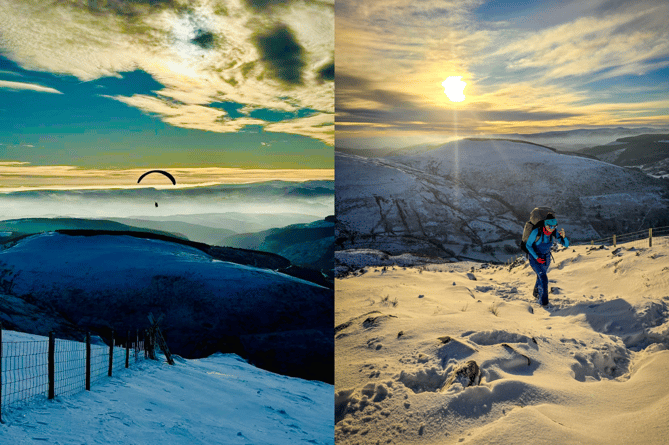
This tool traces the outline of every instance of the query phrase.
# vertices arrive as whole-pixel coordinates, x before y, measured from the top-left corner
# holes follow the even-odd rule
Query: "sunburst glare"
[[[442,86],[445,88],[444,92],[447,96],[452,102],[461,102],[465,100],[465,96],[463,91],[467,83],[461,80],[463,76],[451,76],[442,82]]]

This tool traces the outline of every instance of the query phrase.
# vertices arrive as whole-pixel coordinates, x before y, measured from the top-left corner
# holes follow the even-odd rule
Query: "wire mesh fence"
[[[22,341],[18,342],[12,341],[2,343],[2,357],[0,363],[2,367],[2,383],[1,387],[2,393],[1,406],[8,406],[20,401],[29,401],[43,394],[46,398],[48,387],[48,376],[46,372],[46,366],[48,359],[48,340],[39,341]]]
[[[84,391],[102,379],[116,374],[132,364],[145,359],[144,341],[128,338],[125,345],[114,345],[114,339],[111,346],[91,344],[89,335],[86,342],[56,339],[53,332],[49,338],[37,339],[33,336],[28,339],[19,338],[5,339],[2,335],[2,329],[0,324],[0,415],[5,408],[40,399],[69,395]]]
[[[55,392],[59,395],[67,395],[79,392],[85,389],[85,385],[86,369],[85,365],[86,357],[86,344],[56,339],[55,344],[55,372],[57,376],[55,383]]]

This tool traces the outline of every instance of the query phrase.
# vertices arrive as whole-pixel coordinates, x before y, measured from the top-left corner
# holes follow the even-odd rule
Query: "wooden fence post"
[[[113,362],[113,358],[114,336],[114,332],[112,329],[111,333],[111,337],[109,349],[109,361],[108,376],[110,377],[112,376]]]
[[[613,238],[613,246],[615,249],[616,245],[616,236],[614,233]]]
[[[90,392],[91,384],[91,341],[90,332],[87,332],[86,337],[86,390]]]
[[[55,331],[51,331],[49,334],[48,359],[48,399],[55,399]]]
[[[130,341],[130,330],[127,331],[126,344],[126,349],[125,368],[127,369],[129,366],[129,361]]]
[[[650,228],[649,229],[649,248],[652,247],[652,230],[654,229]]]

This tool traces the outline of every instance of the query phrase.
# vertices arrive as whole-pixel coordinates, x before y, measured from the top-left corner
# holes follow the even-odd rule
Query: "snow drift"
[[[249,443],[270,445],[303,443],[320,444],[332,443],[333,419],[332,385],[278,375],[254,367],[235,354],[215,354],[207,358],[188,360],[177,357],[175,366],[149,360],[139,362],[111,378],[103,377],[88,391],[48,401],[44,398],[27,404],[3,409],[3,423],[0,427],[0,435],[3,444],[61,443],[90,443],[132,445],[164,443],[177,445],[235,443]],[[3,331],[4,342],[29,342],[49,340],[44,338],[11,331]]]
[[[651,249],[624,245],[616,248],[581,246],[559,250],[548,274],[551,308],[540,307],[531,295],[536,276],[524,259],[507,266],[470,262],[397,266],[370,266],[336,281],[335,332],[335,438],[337,443],[511,444],[528,443],[635,444],[664,443],[669,432],[666,414],[669,409],[669,385],[665,379],[669,360],[669,238],[656,238]],[[359,262],[363,256],[341,259]],[[478,368],[465,366],[474,361]]]

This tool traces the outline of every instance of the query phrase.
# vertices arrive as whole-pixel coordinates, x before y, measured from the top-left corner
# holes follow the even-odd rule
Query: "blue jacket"
[[[551,236],[543,234],[543,227],[536,227],[530,234],[526,243],[526,246],[531,256],[536,259],[539,257],[544,257],[549,254],[554,243],[551,239],[552,238],[557,241],[565,247],[569,247],[569,242],[567,238],[562,238],[557,231]]]

